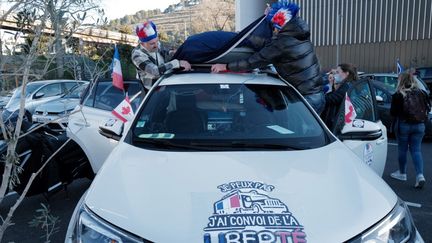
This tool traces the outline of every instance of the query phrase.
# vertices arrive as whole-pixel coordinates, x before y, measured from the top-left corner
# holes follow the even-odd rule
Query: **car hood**
[[[66,111],[72,110],[73,109],[78,105],[80,100],[78,99],[68,98],[70,99],[60,99],[46,103],[43,104],[37,107],[35,111],[44,112],[60,113]]]
[[[20,103],[20,98],[11,98],[6,105],[5,108],[10,111],[14,111],[19,109]],[[25,104],[26,104],[30,101],[29,100],[27,97],[25,100]]]
[[[235,239],[240,232],[261,237],[289,237],[306,237],[307,242],[342,242],[352,238],[376,223],[391,211],[397,201],[397,197],[388,185],[341,143],[337,141],[323,148],[301,151],[211,152],[166,152],[146,150],[122,143],[115,148],[93,182],[85,200],[87,207],[100,217],[127,231],[154,242],[204,242],[217,242],[218,233],[229,234]]]

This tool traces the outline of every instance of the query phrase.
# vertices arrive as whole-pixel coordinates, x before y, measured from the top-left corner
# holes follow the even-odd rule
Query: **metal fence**
[[[312,40],[316,47],[323,69],[327,69],[336,65],[337,62],[350,62],[355,64],[362,70],[371,72],[384,71],[394,71],[396,59],[399,58],[403,66],[409,67],[424,66],[432,66],[432,0],[292,0],[301,6],[300,15],[310,24]],[[337,59],[338,45],[339,47],[339,60]]]

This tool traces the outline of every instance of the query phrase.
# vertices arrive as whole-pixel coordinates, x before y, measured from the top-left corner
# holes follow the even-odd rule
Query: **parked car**
[[[419,77],[426,83],[430,90],[431,88],[432,90],[432,67],[418,67],[420,68],[416,68],[416,72]]]
[[[397,83],[397,74],[366,74],[365,76],[372,80],[376,95],[379,99],[377,106],[379,117],[387,128],[390,134],[394,134],[392,125],[393,119],[391,115],[390,116],[390,111],[392,96],[396,91]],[[428,118],[425,124],[426,128],[425,132],[426,136],[432,136],[432,112],[429,112]],[[426,91],[426,92],[430,97],[430,91],[428,87],[422,80],[422,79],[417,77],[416,79],[420,88]]]
[[[369,81],[358,81],[349,91],[352,102],[356,104],[357,120],[351,125],[343,125],[341,118],[334,130],[338,137],[331,133],[308,104],[294,88],[275,77],[263,74],[239,74],[181,73],[162,77],[150,91],[137,111],[133,121],[125,123],[111,119],[100,127],[102,135],[120,140],[106,160],[89,189],[77,205],[70,221],[65,242],[74,242],[232,242],[424,242],[416,229],[407,206],[380,177],[381,172],[372,164],[385,162],[387,143],[385,128],[376,117],[375,98]],[[168,233],[162,229],[170,229]]]
[[[368,73],[366,74],[361,74],[360,77],[366,78],[380,82],[384,85],[384,87],[395,93],[398,82],[398,75],[394,73]],[[415,76],[415,78],[420,88],[424,90],[428,93],[429,96],[430,92],[430,91],[428,87],[421,77],[417,76]]]
[[[32,120],[37,123],[45,123],[49,121],[57,121],[52,123],[48,124],[51,128],[56,129],[60,128],[63,130],[67,126],[69,113],[78,105],[83,94],[85,90],[88,86],[88,82],[84,84],[75,86],[69,93],[64,95],[60,98],[43,104],[36,107],[35,111],[32,117]]]
[[[53,153],[61,147],[67,140],[66,134],[54,131],[47,127],[43,127],[36,129],[36,125],[31,123],[23,119],[21,127],[22,133],[30,132],[25,136],[21,136],[18,140],[16,147],[16,152],[18,155],[17,165],[21,168],[21,172],[17,176],[20,182],[12,184],[8,189],[9,193],[13,191],[19,194],[23,193],[33,173],[36,173]],[[75,179],[85,177],[92,179],[94,175],[91,169],[89,162],[85,160],[85,156],[77,149],[75,144],[67,143],[62,149],[43,169],[34,180],[26,196],[30,196],[43,193],[47,196],[65,187]],[[0,114],[7,127],[15,128],[18,116],[18,111],[12,112],[3,109]],[[0,155],[3,159],[8,152],[7,141],[4,140],[3,133],[0,133]],[[0,163],[0,173],[3,173],[5,163]]]
[[[67,136],[71,138],[73,142],[77,144],[85,154],[87,158],[90,162],[94,173],[97,173],[99,169],[105,160],[109,153],[117,143],[102,136],[98,133],[99,126],[105,122],[108,118],[114,117],[112,110],[119,105],[121,101],[125,98],[125,93],[121,90],[113,86],[111,80],[100,80],[86,90],[81,101],[82,105],[81,111],[70,115],[68,122],[68,126],[66,130]],[[125,90],[128,94],[130,98],[133,98],[132,103],[133,108],[136,110],[145,95],[144,87],[141,81],[137,80],[124,80]]]
[[[67,93],[77,85],[88,83],[88,81],[66,80],[45,80],[41,81],[36,81],[28,83],[26,87],[25,94],[25,116],[30,122],[32,119],[32,115],[36,107],[47,102],[54,100],[58,98]],[[19,109],[20,105],[20,101],[22,89],[22,86],[19,86],[14,92],[11,98],[8,103],[5,107],[8,111],[13,112]]]

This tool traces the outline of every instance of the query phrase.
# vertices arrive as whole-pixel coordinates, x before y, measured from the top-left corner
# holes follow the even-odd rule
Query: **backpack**
[[[403,99],[403,116],[406,120],[406,122],[411,123],[420,123],[424,122],[427,118],[430,107],[429,101],[427,95],[423,91],[419,90],[412,90],[408,91]]]

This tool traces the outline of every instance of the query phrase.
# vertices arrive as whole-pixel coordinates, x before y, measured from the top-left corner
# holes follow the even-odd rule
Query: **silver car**
[[[47,102],[54,100],[59,98],[65,94],[69,93],[74,87],[81,84],[88,83],[88,81],[68,80],[45,80],[43,81],[36,81],[28,83],[26,87],[25,94],[25,116],[30,122],[32,119],[32,115],[34,112],[36,107]],[[13,112],[19,109],[22,90],[22,86],[19,86],[14,92],[11,98],[8,103],[5,107],[8,111]]]
[[[73,88],[70,93],[64,95],[60,98],[43,104],[38,106],[35,110],[32,117],[33,122],[40,123],[44,123],[50,121],[54,121],[56,123],[48,124],[54,128],[58,128],[59,127],[63,128],[67,126],[68,118],[70,112],[78,105],[83,94],[88,85],[87,83],[82,85],[78,85]]]

